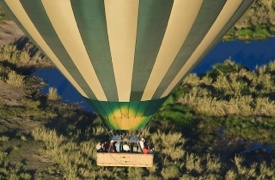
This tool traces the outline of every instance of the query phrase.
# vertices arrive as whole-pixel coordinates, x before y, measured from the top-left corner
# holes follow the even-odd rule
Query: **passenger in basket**
[[[135,143],[133,145],[133,152],[138,152],[138,145],[139,144]]]
[[[146,146],[142,149],[143,153],[143,154],[147,154],[151,151],[150,150],[149,146]]]
[[[124,143],[123,146],[123,151],[128,152],[130,152],[130,148],[128,144]]]
[[[116,152],[114,144],[114,140],[111,140],[110,143],[109,148],[109,152],[114,153]]]
[[[140,142],[139,140],[139,143],[141,150],[144,148],[145,143],[145,139],[144,138],[141,138]]]
[[[116,152],[113,144],[111,144],[110,147],[110,151],[108,152],[115,153]]]
[[[105,141],[103,144],[103,149],[106,153],[109,149],[109,143]]]
[[[101,142],[99,141],[96,146],[97,153],[98,152],[99,152],[103,151],[103,147]]]
[[[120,152],[121,148],[121,144],[120,141],[117,141],[115,144],[116,152]]]

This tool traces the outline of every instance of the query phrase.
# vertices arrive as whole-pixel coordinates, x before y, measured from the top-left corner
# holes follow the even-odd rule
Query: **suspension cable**
[[[149,124],[148,122],[146,126],[142,128],[141,132],[139,133],[137,137],[139,138],[146,128],[151,124],[153,117],[149,120]]]
[[[111,130],[109,131],[108,129],[102,121],[101,119],[100,122],[100,123],[103,128],[104,128],[108,135],[112,138],[113,136],[113,131]]]

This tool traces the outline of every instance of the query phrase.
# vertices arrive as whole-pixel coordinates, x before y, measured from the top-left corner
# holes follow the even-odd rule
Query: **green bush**
[[[253,30],[251,29],[239,29],[238,31],[237,29],[236,36],[237,38],[241,40],[251,40],[254,34]]]
[[[269,28],[258,26],[255,28],[255,32],[253,34],[253,38],[261,40],[259,39],[266,39],[272,36],[271,35],[271,34],[268,29]]]
[[[161,173],[165,180],[166,179],[170,179],[177,178],[181,176],[181,173],[179,167],[175,165],[170,165],[168,166],[163,168],[161,172]]]

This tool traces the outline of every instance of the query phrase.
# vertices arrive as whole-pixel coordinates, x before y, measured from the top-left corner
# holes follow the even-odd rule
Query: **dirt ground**
[[[0,48],[6,45],[11,44],[17,43],[16,45],[20,46],[21,48],[25,46],[30,50],[33,49],[37,49],[37,50],[34,51],[43,52],[39,50],[36,48],[36,47],[33,42],[32,43],[29,39],[17,25],[14,21],[9,20],[7,21],[2,21],[0,24]],[[42,55],[44,56],[40,59],[36,59],[32,58],[28,61],[21,61],[16,65],[19,66],[27,68],[29,67],[38,68],[50,68],[54,67],[54,65],[47,57],[47,56]],[[34,52],[30,52],[30,54],[32,53]]]
[[[5,21],[0,24],[0,48],[5,45],[10,44],[14,42],[25,35],[21,29],[17,26],[15,22],[11,21]]]
[[[5,45],[11,44],[20,38],[26,35],[24,35],[24,34],[18,26],[12,21],[4,21],[4,22],[0,24],[0,48]],[[0,105],[8,105],[10,106],[19,105],[17,100],[21,99],[23,95],[23,87],[16,87],[7,85],[7,84],[0,81]]]
[[[23,95],[23,87],[17,87],[9,85],[6,83],[0,81],[0,104],[11,106],[18,106],[20,105],[19,100],[22,99]]]

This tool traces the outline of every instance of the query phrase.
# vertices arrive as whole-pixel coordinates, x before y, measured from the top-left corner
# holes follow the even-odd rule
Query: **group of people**
[[[110,143],[106,142],[106,141],[102,143],[103,142],[98,142],[96,146],[97,152],[109,152],[113,153],[117,152],[118,153],[122,152],[137,153],[141,153],[145,154],[152,153],[154,152],[154,148],[148,144],[146,142],[144,138],[139,139],[141,140],[136,139],[135,141],[124,138],[123,140],[119,139],[115,139],[113,138]]]

